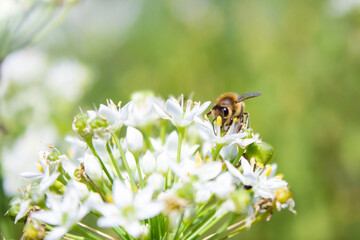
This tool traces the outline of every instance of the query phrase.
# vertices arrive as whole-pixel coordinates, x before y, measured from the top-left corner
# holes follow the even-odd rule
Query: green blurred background
[[[239,239],[358,239],[360,235],[360,106],[360,8],[353,7],[346,12],[333,2],[343,1],[285,0],[225,0],[221,1],[203,0],[99,1],[83,0],[73,11],[63,25],[49,36],[39,45],[53,56],[69,56],[79,58],[95,72],[95,84],[85,93],[79,105],[85,108],[104,103],[106,98],[128,101],[132,92],[149,89],[163,96],[194,93],[194,100],[214,100],[219,95],[228,91],[240,93],[255,91],[264,93],[261,97],[247,101],[247,110],[251,115],[251,125],[264,139],[275,147],[275,161],[294,192],[297,216],[285,211],[275,214],[270,222],[263,222],[252,227],[250,231],[240,234]],[[78,112],[78,106],[73,106],[73,112],[59,120],[58,124],[64,135],[71,132],[72,117]]]

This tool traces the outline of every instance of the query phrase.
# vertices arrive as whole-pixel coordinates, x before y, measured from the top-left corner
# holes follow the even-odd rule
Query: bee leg
[[[214,134],[216,135],[214,124],[215,119],[214,118],[211,122]]]
[[[246,120],[245,127],[248,128],[249,126],[249,121],[250,117],[249,119],[249,113],[248,112],[244,112],[243,115],[246,116]]]
[[[233,118],[230,118],[230,121],[224,134],[225,136],[233,123]]]
[[[209,118],[209,117],[212,112],[210,111],[206,114],[207,118]]]

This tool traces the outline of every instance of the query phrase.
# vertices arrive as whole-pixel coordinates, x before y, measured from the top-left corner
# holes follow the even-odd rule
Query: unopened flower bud
[[[239,213],[239,214],[242,213],[246,212],[248,204],[250,203],[250,195],[248,191],[244,190],[240,190],[235,192],[231,195],[231,198],[234,204],[235,204],[235,208],[234,212]]]
[[[82,113],[75,116],[72,126],[74,131],[77,133],[82,140],[87,141],[93,136],[93,132],[91,128],[88,127],[87,122],[89,118],[90,117],[86,114]]]
[[[96,118],[91,119],[91,121],[89,121],[89,126],[93,129],[102,128],[107,126],[107,124],[106,120],[98,116],[94,117]]]
[[[283,204],[284,203],[286,203],[291,197],[292,199],[292,193],[287,187],[283,187],[283,188],[276,189],[275,192],[275,196],[277,201]]]
[[[140,131],[130,126],[127,129],[126,136],[126,140],[128,149],[132,152],[136,152],[140,151],[143,147],[143,136]]]
[[[258,162],[264,163],[264,164],[269,162],[273,156],[273,147],[269,144],[265,142],[258,143],[257,142],[250,144],[247,148],[245,154],[245,158],[249,159],[256,158],[254,159]]]

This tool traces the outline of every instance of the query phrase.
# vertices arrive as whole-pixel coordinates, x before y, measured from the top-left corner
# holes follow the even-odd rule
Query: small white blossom
[[[234,128],[236,128],[234,124],[231,125],[229,130],[228,130],[227,134],[223,135],[222,135],[220,130],[220,126],[216,124],[214,125],[215,129],[213,127],[209,120],[201,120],[200,118],[196,118],[195,121],[198,125],[200,128],[200,136],[206,141],[208,141],[214,144],[230,145],[239,141],[239,139],[242,139],[247,136],[247,133],[243,132],[236,133]]]
[[[175,98],[171,98],[166,101],[165,111],[158,105],[154,104],[154,108],[161,118],[170,120],[174,126],[179,127],[186,127],[190,125],[198,115],[201,115],[207,108],[210,104],[210,101],[203,103],[201,106],[199,102],[194,103],[190,100],[188,100],[184,111],[184,103],[183,94],[181,96],[180,104]]]
[[[274,199],[274,191],[279,188],[287,186],[287,182],[283,180],[276,178],[273,176],[276,170],[271,171],[272,175],[267,176],[267,172],[262,169],[254,169],[246,159],[242,157],[240,161],[243,171],[242,173],[237,169],[229,162],[225,161],[229,171],[233,176],[241,181],[245,187],[250,188],[254,191],[256,197],[260,197]],[[274,164],[274,170],[276,167]]]
[[[113,204],[105,203],[97,207],[97,211],[98,211],[104,216],[98,219],[98,225],[102,227],[106,227],[123,226],[128,233],[132,236],[136,238],[145,232],[142,231],[140,220],[151,218],[157,215],[161,212],[163,208],[163,204],[159,202],[152,200],[153,191],[149,188],[141,189],[138,193],[134,194],[127,186],[117,179],[116,178],[113,185],[112,194],[114,202]]]
[[[61,238],[64,234],[68,232],[74,224],[82,219],[89,211],[88,205],[80,203],[80,198],[75,188],[69,185],[63,197],[49,193],[47,195],[47,199],[46,203],[49,210],[41,210],[30,214],[32,218],[36,219],[45,223],[56,226],[51,231],[45,238],[46,240],[57,239]]]

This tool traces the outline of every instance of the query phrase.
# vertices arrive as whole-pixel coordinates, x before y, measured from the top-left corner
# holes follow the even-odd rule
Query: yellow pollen
[[[69,148],[68,151],[67,151],[70,157],[73,157],[73,153]]]
[[[205,162],[210,162],[211,160],[212,159],[208,156],[205,157]]]
[[[236,117],[232,120],[235,122],[239,119]]]
[[[263,163],[259,162],[257,162],[257,166],[262,169],[263,167],[264,169],[264,167]]]
[[[113,203],[114,202],[113,199],[112,195],[109,193],[108,192],[105,196],[105,201],[109,203]]]
[[[196,166],[197,169],[201,167],[203,164],[201,156],[201,154],[199,153],[196,158],[195,160]]]
[[[204,114],[204,119],[209,120],[209,118],[207,114]]]
[[[282,174],[278,174],[274,176],[276,177],[275,178],[279,179],[283,179],[284,175]]]
[[[116,138],[112,137],[112,143],[115,143],[115,139]]]
[[[36,164],[37,169],[41,172],[43,173],[44,171],[41,165],[40,164]]]
[[[216,124],[219,126],[222,126],[222,120],[221,116],[218,116],[216,120]]]
[[[272,169],[271,165],[266,165],[266,169],[265,172],[266,176],[269,176],[272,170]]]

